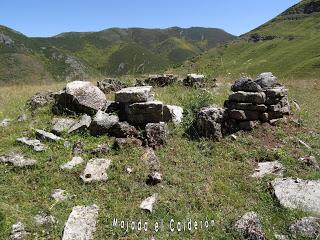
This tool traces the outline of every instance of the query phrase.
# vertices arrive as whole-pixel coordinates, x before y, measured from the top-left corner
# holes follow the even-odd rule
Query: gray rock
[[[96,136],[106,134],[112,126],[116,124],[119,120],[118,116],[114,115],[110,115],[107,113],[103,112],[99,110],[94,117],[89,128],[90,130],[91,135]]]
[[[255,82],[251,80],[253,79],[247,78],[242,78],[238,80],[231,86],[231,90],[234,92],[240,91],[249,92],[261,92],[262,90],[262,88]]]
[[[170,105],[164,105],[163,108],[163,121],[166,122],[174,122],[172,123],[177,124],[181,123],[183,116],[183,108],[178,106]]]
[[[23,240],[27,238],[25,237],[27,237],[29,233],[25,230],[25,227],[23,223],[19,222],[16,222],[18,223],[12,225],[12,228],[10,238],[12,240]]]
[[[38,140],[43,141],[49,141],[53,142],[61,140],[62,138],[55,135],[55,134],[44,131],[45,130],[36,129],[36,136]]]
[[[243,103],[250,103],[261,104],[265,103],[266,99],[266,96],[264,92],[247,92],[239,91],[229,95],[229,100]]]
[[[162,123],[148,123],[145,128],[147,145],[150,147],[154,148],[158,147],[167,143],[168,131],[167,126],[165,123],[161,122]]]
[[[142,201],[139,207],[141,207],[139,208],[147,211],[151,213],[153,212],[154,204],[156,203],[158,196],[158,194],[156,193]]]
[[[223,137],[224,133],[223,125],[226,114],[225,115],[225,110],[221,108],[211,107],[205,107],[200,110],[197,115],[196,120],[196,126],[197,132],[200,136],[210,138],[212,138],[216,140],[220,140]]]
[[[307,157],[302,157],[297,160],[306,166],[313,167],[318,170],[320,169],[320,168],[319,164],[314,156],[305,156]]]
[[[0,33],[0,44],[3,44],[10,47],[11,46],[14,44],[14,41],[8,36],[2,33]]]
[[[159,172],[160,170],[160,162],[153,149],[151,148],[146,148],[144,153],[141,158],[146,163],[148,167],[150,172]]]
[[[80,118],[80,120],[79,121],[75,123],[69,128],[68,133],[70,133],[83,130],[89,128],[89,127],[91,123],[91,117],[85,114]]]
[[[241,121],[251,121],[258,120],[259,118],[259,113],[257,111],[241,110],[237,110],[233,109],[233,110],[228,111],[229,118]]]
[[[97,82],[97,86],[100,90],[106,94],[107,94],[113,91],[118,91],[122,89],[127,87],[128,86],[120,81],[120,80],[108,78],[107,79],[101,80]]]
[[[99,208],[95,205],[90,205],[92,206],[79,206],[73,207],[73,209],[65,225],[62,240],[92,240],[94,232],[95,232],[98,215]]]
[[[162,87],[170,85],[177,82],[178,78],[177,76],[170,74],[164,74],[162,75],[149,75],[148,80],[147,78],[144,82],[149,85],[154,86]]]
[[[262,74],[258,75],[255,81],[257,84],[261,86],[261,88],[269,88],[273,87],[277,85],[277,78],[270,72],[266,72],[264,73],[260,73]]]
[[[72,158],[72,160],[66,163],[61,165],[60,168],[63,169],[69,169],[69,170],[74,168],[74,167],[83,163],[84,161],[82,157],[76,156]]]
[[[148,100],[153,99],[152,90],[152,86],[144,86],[142,87],[130,87],[122,89],[115,94],[115,102],[126,103],[145,102],[150,101]]]
[[[27,105],[33,110],[34,110],[40,107],[43,107],[50,104],[54,102],[54,93],[50,91],[42,91],[44,92],[39,92],[34,95],[27,101]]]
[[[288,208],[304,210],[305,211],[310,211],[315,213],[320,214],[320,180],[305,180],[289,178],[280,178],[272,181],[271,185],[273,189],[275,197],[277,198],[281,205]]]
[[[0,156],[0,162],[6,163],[10,163],[14,166],[17,167],[26,167],[35,165],[37,162],[36,160],[30,159],[25,158],[22,154],[18,153],[11,153],[6,155]]]
[[[134,125],[142,125],[148,123],[157,123],[163,121],[163,106],[162,102],[158,101],[150,101],[148,102],[138,103],[134,103],[129,105],[127,111],[127,116],[128,122]]]
[[[286,87],[280,86],[278,87],[270,88],[263,91],[266,93],[266,97],[269,98],[280,98],[284,97],[288,95],[288,89],[284,88]]]
[[[38,139],[31,139],[24,137],[20,138],[18,138],[17,141],[28,146],[32,147],[36,152],[40,152],[45,150],[46,149],[46,145],[42,144]]]
[[[146,183],[149,185],[155,185],[161,182],[162,180],[162,174],[160,172],[154,171],[152,172],[148,175],[148,177]]]
[[[109,129],[108,134],[110,136],[118,138],[125,138],[136,137],[140,134],[134,126],[132,126],[126,122],[117,122],[113,127]]]
[[[260,220],[255,212],[249,212],[245,214],[235,223],[235,229],[241,234],[244,239],[257,240],[265,240],[266,238],[264,233],[262,227]]]
[[[289,226],[289,230],[294,237],[294,238],[301,237],[305,237],[314,239],[318,239],[318,238],[320,235],[320,218],[314,217],[305,217],[301,219],[296,221]]]
[[[270,162],[259,162],[258,164],[258,168],[255,169],[255,173],[250,176],[257,178],[261,178],[269,174],[274,174],[278,176],[278,177],[282,177],[283,173],[285,169],[281,163],[277,161],[274,161]]]
[[[5,127],[9,126],[9,125],[11,121],[11,119],[5,118],[7,119],[3,119],[0,124],[1,127]]]
[[[103,107],[106,101],[106,97],[104,93],[100,89],[89,82],[81,81],[74,81],[67,84],[63,92],[56,96],[56,100],[55,107],[58,111],[63,112],[67,112],[72,111],[78,113],[85,113],[91,115],[95,114],[97,111]]]
[[[83,151],[84,145],[79,139],[78,141],[77,141],[73,144],[72,151],[73,156],[78,156],[82,154],[84,150]]]
[[[130,146],[142,146],[142,141],[136,138],[116,138],[114,143],[113,148],[118,149],[123,149]]]
[[[56,221],[54,217],[45,213],[46,212],[41,212],[37,214],[34,218],[36,224],[39,225],[44,225],[46,226],[53,225]]]
[[[51,197],[57,202],[64,202],[70,199],[71,197],[65,190],[61,189],[54,189],[51,194]]]
[[[244,103],[243,103],[228,101],[229,100],[225,101],[224,106],[225,107],[231,110],[234,109],[239,110],[243,110],[256,111],[263,112],[267,110],[267,106],[263,104]]]
[[[111,164],[111,160],[107,159],[94,158],[90,160],[89,160],[85,169],[82,175],[80,176],[83,181],[87,183],[91,182],[102,181],[106,181],[108,178],[106,171],[107,171]]]
[[[183,80],[183,84],[184,86],[193,87],[203,87],[204,83],[205,76],[204,75],[194,74],[188,74],[186,78]]]
[[[61,135],[63,132],[67,132],[77,121],[75,119],[67,118],[55,118],[52,120],[52,124],[53,126],[51,132],[57,135]]]

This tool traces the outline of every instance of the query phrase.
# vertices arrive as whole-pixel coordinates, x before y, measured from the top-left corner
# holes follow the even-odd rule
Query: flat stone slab
[[[151,213],[153,211],[153,207],[158,197],[158,194],[156,193],[142,201],[139,207],[144,210],[149,211]]]
[[[84,114],[80,119],[79,121],[78,121],[69,128],[68,133],[70,133],[81,130],[88,128],[89,128],[89,127],[91,123],[91,117],[88,115]]]
[[[31,139],[24,137],[20,138],[18,138],[17,141],[28,146],[33,148],[35,151],[40,152],[45,150],[46,149],[46,145],[42,144],[38,139]]]
[[[52,142],[61,140],[62,138],[55,135],[55,134],[49,132],[43,131],[45,130],[36,129],[36,136],[38,140],[43,141],[50,141]]]
[[[320,180],[305,180],[289,178],[279,178],[272,181],[271,185],[273,189],[275,197],[277,198],[281,205],[288,208],[297,209],[313,212],[320,215]]]
[[[6,163],[10,163],[16,167],[26,167],[35,165],[37,162],[36,160],[30,159],[25,158],[22,154],[18,153],[11,153],[7,155],[0,156],[0,162]]]
[[[229,100],[232,101],[240,102],[245,103],[250,103],[261,104],[265,103],[266,99],[266,94],[263,92],[251,92],[237,91],[239,92],[235,92],[229,95]]]
[[[94,232],[95,232],[99,209],[96,205],[93,205],[89,206],[79,206],[73,207],[73,209],[65,225],[62,240],[89,240],[93,239]]]
[[[51,132],[57,135],[61,135],[63,132],[67,132],[71,127],[73,125],[77,122],[75,119],[67,118],[54,118],[52,121],[52,128]]]
[[[134,124],[157,123],[163,121],[163,103],[159,101],[147,101],[149,102],[137,103],[130,104],[127,110],[127,117],[129,122],[133,124]]]
[[[152,98],[153,98],[151,91],[152,91],[152,86],[143,86],[139,87],[132,87],[124,88],[119,91],[118,90],[115,94],[115,100],[116,102],[125,103],[146,102]]]
[[[54,189],[51,194],[51,197],[57,202],[64,202],[70,199],[71,197],[65,190],[61,189]]]
[[[60,168],[63,169],[69,169],[69,170],[80,164],[84,162],[83,158],[78,156],[76,156],[72,158],[72,160],[66,163],[61,165]]]
[[[262,162],[258,163],[258,167],[255,169],[255,173],[254,173],[250,176],[257,178],[261,178],[269,174],[274,174],[278,176],[278,177],[282,177],[283,173],[283,172],[285,169],[281,163],[277,161],[274,161],[270,162]]]
[[[106,181],[108,178],[106,171],[107,171],[111,164],[111,160],[107,159],[98,158],[94,158],[90,160],[89,161],[82,175],[80,176],[83,181],[85,182],[89,182]]]

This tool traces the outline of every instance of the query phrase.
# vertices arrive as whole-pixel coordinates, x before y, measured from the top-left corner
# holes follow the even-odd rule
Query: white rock
[[[250,176],[257,178],[261,178],[269,174],[274,174],[280,177],[283,175],[283,171],[285,170],[283,166],[280,162],[276,161],[271,161],[273,162],[262,162],[258,163],[258,168],[255,169],[255,173]]]
[[[0,156],[0,162],[6,163],[10,163],[14,165],[16,167],[23,167],[32,166],[36,164],[37,162],[36,160],[30,159],[25,158],[22,154],[18,153],[11,153],[7,155]]]
[[[152,90],[152,86],[142,86],[140,87],[132,87],[124,88],[119,91],[115,93],[115,101],[117,102],[126,103],[145,102],[149,101],[152,97],[153,97],[151,92]]]
[[[0,126],[5,127],[6,127],[10,124],[11,120],[7,118],[5,119],[3,119],[0,124]]]
[[[165,122],[170,121],[174,123],[175,124],[181,123],[183,116],[183,108],[178,106],[170,105],[164,105],[163,108],[163,117]]]
[[[153,210],[153,206],[155,203],[158,197],[158,194],[156,193],[142,201],[140,205],[140,209],[146,210],[150,212],[154,211]]]
[[[72,197],[67,193],[66,192],[66,191],[62,189],[54,189],[52,192],[51,197],[57,202],[64,202],[70,199]]]
[[[126,170],[128,174],[131,174],[133,171],[134,170],[130,167],[127,167]]]
[[[34,218],[36,224],[39,225],[44,225],[48,226],[49,225],[53,225],[56,221],[54,217],[43,212],[41,212],[37,214]]]
[[[24,144],[29,146],[33,148],[35,151],[40,152],[45,150],[46,148],[47,147],[43,144],[37,139],[31,139],[24,137],[20,138],[18,138],[17,141]]]
[[[72,160],[60,166],[61,169],[71,169],[80,164],[84,162],[83,158],[78,156],[76,156],[72,158]]]
[[[90,160],[89,161],[82,175],[80,176],[83,181],[86,182],[105,181],[108,179],[107,173],[106,172],[110,166],[111,164],[111,160],[108,159],[94,158]]]
[[[99,208],[95,205],[90,205],[92,206],[78,206],[74,207],[65,225],[64,231],[63,235],[62,240],[89,240],[93,239],[93,235],[95,231],[98,215]]]
[[[55,135],[55,134],[44,131],[45,130],[36,129],[36,134],[37,138],[41,141],[58,141],[62,139],[62,138]]]
[[[306,211],[314,212],[315,213],[320,214],[320,180],[305,180],[289,178],[279,178],[272,181],[271,183],[275,196],[278,200],[282,206],[289,208],[296,209],[300,209]]]
[[[25,229],[25,227],[23,223],[19,222],[15,223],[17,224],[12,225],[12,228],[10,238],[12,240],[21,240],[26,239],[26,238],[28,234]]]

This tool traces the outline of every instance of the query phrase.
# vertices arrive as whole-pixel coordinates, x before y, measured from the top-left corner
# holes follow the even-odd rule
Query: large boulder
[[[68,83],[64,89],[60,94],[56,95],[56,101],[55,108],[59,112],[68,112],[85,113],[90,115],[94,115],[97,111],[103,107],[106,101],[106,96],[98,87],[94,86],[91,82],[79,81],[75,81]]]
[[[231,86],[231,90],[234,92],[240,91],[249,92],[261,92],[262,90],[262,88],[255,82],[251,80],[253,79],[247,78],[242,78],[238,80]]]
[[[106,94],[107,94],[113,91],[118,91],[122,89],[123,88],[127,87],[127,85],[123,83],[119,80],[110,78],[106,78],[108,79],[100,80],[97,83],[97,87]]]
[[[110,115],[101,111],[98,111],[94,117],[89,128],[90,130],[91,135],[97,136],[99,135],[106,134],[112,126],[116,124],[119,120],[118,116],[114,115]]]
[[[262,74],[258,75],[255,81],[261,88],[269,88],[277,86],[277,78],[270,72],[266,72],[264,73],[260,73]]]
[[[136,103],[130,104],[126,110],[128,122],[134,125],[142,125],[148,123],[156,123],[162,121],[163,121],[163,103],[159,101],[147,101],[149,102]]]
[[[211,138],[217,140],[221,139],[223,137],[224,131],[224,122],[226,114],[224,109],[215,107],[205,107],[200,110],[197,115],[196,120],[196,126],[197,132],[200,137],[204,137]]]
[[[141,87],[130,87],[122,89],[119,91],[115,93],[115,100],[116,102],[125,103],[129,103],[146,102],[153,99],[152,88],[152,86],[143,86]]]
[[[167,143],[168,131],[166,123],[162,122],[160,123],[148,123],[145,128],[147,145],[150,147],[154,148],[158,147]]]

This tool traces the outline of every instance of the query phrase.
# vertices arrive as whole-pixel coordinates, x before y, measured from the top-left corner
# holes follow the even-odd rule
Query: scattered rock
[[[168,122],[172,122],[175,124],[181,123],[183,116],[183,108],[178,106],[170,105],[164,105],[163,108],[163,121]]]
[[[160,122],[162,123],[148,123],[145,128],[146,134],[147,145],[150,147],[155,148],[166,144],[167,142],[168,131],[166,123]]]
[[[29,106],[31,110],[34,110],[40,107],[42,107],[50,104],[54,102],[54,97],[55,93],[48,91],[42,91],[44,92],[39,92],[34,95],[27,101],[27,105]]]
[[[274,174],[280,177],[283,175],[283,172],[285,169],[281,163],[277,161],[274,161],[270,162],[259,162],[258,164],[258,168],[255,169],[255,173],[250,176],[257,178],[261,178],[269,174]]]
[[[308,144],[303,141],[299,139],[298,140],[299,144],[300,144],[306,148],[308,149],[312,149]]]
[[[142,125],[148,123],[157,123],[163,121],[163,103],[159,101],[147,101],[149,102],[135,103],[129,105],[126,114],[127,112],[127,118],[128,122],[134,125]]]
[[[71,133],[77,131],[81,131],[81,130],[89,128],[89,127],[91,123],[91,117],[85,114],[84,114],[79,121],[75,123],[69,128],[68,133]]]
[[[80,176],[83,181],[87,183],[87,182],[106,181],[108,178],[106,171],[107,171],[111,164],[111,160],[106,159],[94,158],[90,160],[89,160],[85,169],[82,175]]]
[[[140,209],[142,209],[150,212],[151,214],[153,210],[153,207],[158,197],[158,194],[156,193],[142,201],[140,205]]]
[[[289,226],[289,230],[294,237],[305,237],[309,238],[316,239],[320,236],[320,218],[314,217],[305,217],[301,219],[296,221]]]
[[[109,129],[108,134],[110,136],[118,138],[125,138],[136,137],[140,134],[134,126],[132,126],[126,122],[117,122],[117,123],[113,125],[113,127]]]
[[[46,226],[53,225],[56,221],[54,217],[45,213],[46,212],[41,212],[37,214],[34,218],[36,224],[39,225],[44,225]]]
[[[204,75],[194,74],[188,74],[186,78],[183,80],[183,84],[184,86],[193,87],[203,87],[204,83],[205,76]]]
[[[27,120],[27,115],[23,113],[24,114],[22,114],[17,117],[17,121],[19,122],[23,122]]]
[[[253,79],[247,78],[242,78],[238,80],[231,86],[231,90],[234,92],[240,91],[249,92],[261,92],[262,90],[262,88],[255,82],[251,80]]]
[[[54,118],[52,122],[53,127],[52,128],[51,132],[57,135],[61,135],[63,132],[67,132],[77,121],[75,119],[67,118]]]
[[[18,223],[12,225],[12,228],[10,238],[12,240],[22,240],[26,239],[26,238],[28,234],[28,233],[25,229],[25,227],[23,223],[19,222],[16,222]]]
[[[146,183],[149,185],[155,185],[161,182],[162,180],[162,174],[160,172],[154,171],[152,172],[148,175],[148,177]]]
[[[90,206],[78,206],[74,207],[65,225],[62,240],[74,240],[78,239],[85,240],[92,240],[94,232],[95,232],[99,209],[96,205],[92,205]]]
[[[320,167],[315,157],[313,156],[305,156],[307,157],[302,157],[298,159],[298,161],[307,166],[312,167],[313,167],[318,170],[320,169]]]
[[[237,135],[233,134],[231,134],[230,137],[232,140],[236,141],[238,137]]]
[[[130,87],[122,89],[115,94],[115,100],[116,102],[125,103],[130,103],[145,102],[149,101],[153,99],[153,94],[151,93],[152,89],[152,86],[144,86],[142,87]]]
[[[149,85],[153,86],[164,87],[170,85],[171,85],[176,82],[177,82],[178,78],[177,76],[170,74],[164,74],[162,75],[149,75],[148,80],[147,78],[144,82]]]
[[[266,72],[264,73],[260,73],[262,74],[258,75],[255,81],[257,84],[261,86],[261,88],[269,88],[277,86],[277,78],[270,72]]]
[[[83,152],[84,145],[83,144],[79,139],[78,141],[74,143],[72,150],[73,157],[74,156],[78,156],[82,154]]]
[[[130,146],[142,146],[142,141],[136,138],[116,138],[114,143],[113,148],[117,149],[121,149],[126,148]]]
[[[32,147],[36,152],[40,152],[45,150],[46,148],[47,147],[43,144],[37,139],[31,139],[24,137],[20,138],[18,138],[17,141],[28,146]]]
[[[101,80],[97,82],[97,86],[100,90],[106,94],[107,94],[113,91],[118,91],[126,87],[127,87],[127,85],[122,83],[120,80],[108,78],[107,79]]]
[[[22,154],[18,153],[11,153],[7,155],[0,156],[0,162],[6,163],[10,163],[14,165],[16,167],[26,167],[35,165],[37,162],[36,160],[30,159],[25,158]]]
[[[72,160],[60,166],[61,169],[71,169],[78,165],[83,163],[84,161],[82,157],[76,156],[72,158]]]
[[[229,111],[228,112],[229,118],[234,119],[240,121],[254,121],[259,119],[259,113],[256,111],[242,110],[238,110],[234,109]]]
[[[118,116],[114,115],[110,115],[107,113],[100,111],[98,111],[94,117],[91,123],[90,127],[90,131],[91,135],[96,136],[106,134],[113,125],[115,125],[115,123],[119,122],[119,120]]]
[[[127,173],[130,174],[134,171],[133,170],[131,167],[127,167],[126,170]]]
[[[320,212],[320,180],[305,180],[289,178],[279,178],[272,181],[271,184],[274,194],[282,206],[289,208],[296,209],[300,209],[306,211],[310,211],[319,214]]]
[[[54,189],[52,192],[51,197],[57,202],[64,202],[70,199],[71,197],[65,190],[61,189]]]
[[[55,134],[44,131],[45,130],[36,129],[36,136],[38,140],[43,141],[49,141],[53,142],[61,140],[62,138],[55,135]]]
[[[83,81],[74,81],[69,83],[68,83],[62,92],[56,96],[55,108],[57,112],[69,112],[84,113],[90,115],[94,114],[103,107],[106,101],[106,97],[104,93],[100,89],[89,82]]]
[[[245,239],[264,240],[266,239],[264,232],[263,232],[261,223],[256,213],[254,212],[249,212],[245,214],[235,223],[235,228]]]
[[[12,119],[5,118],[7,119],[3,119],[0,124],[1,127],[6,127],[10,124],[11,120]]]
[[[107,154],[105,153],[109,152],[110,149],[108,144],[98,144],[100,145],[96,145],[98,146],[90,151],[92,153],[90,154],[98,155]]]

